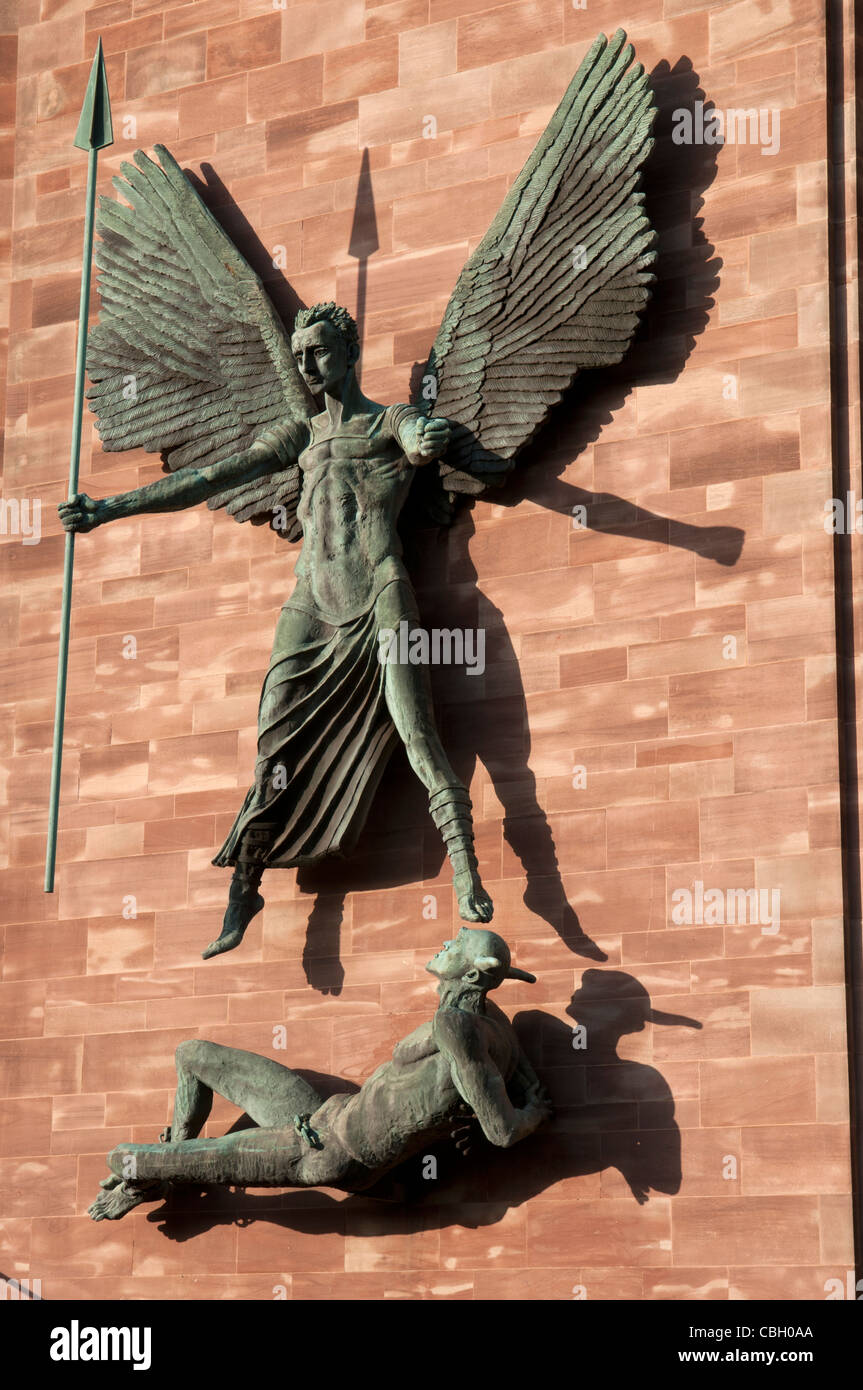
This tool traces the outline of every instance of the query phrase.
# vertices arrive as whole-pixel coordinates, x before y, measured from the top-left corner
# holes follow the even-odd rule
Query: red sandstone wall
[[[822,527],[830,494],[824,7],[817,0],[320,0],[275,10],[268,0],[83,4],[21,0],[0,27],[19,34],[5,496],[45,499],[45,536],[37,546],[0,536],[0,762],[7,802],[0,816],[0,1270],[41,1281],[44,1297],[819,1298],[851,1261],[831,540]],[[355,868],[324,879],[304,965],[306,925],[315,898],[286,874],[269,876],[264,917],[233,956],[202,964],[198,950],[216,933],[227,882],[209,863],[250,778],[260,678],[295,549],[202,509],[168,518],[130,519],[79,542],[57,893],[41,892],[62,543],[52,512],[65,487],[85,160],[70,148],[96,34],[107,52],[117,145],[103,159],[103,184],[135,146],[162,140],[190,168],[208,163],[269,252],[286,248],[286,277],[304,302],[334,296],[354,306],[358,263],[348,253],[362,150],[369,149],[379,248],[369,259],[363,387],[381,399],[405,398],[467,252],[482,233],[595,32],[624,24],[661,91],[781,110],[781,148],[681,151],[668,140],[668,120],[653,171],[662,285],[647,334],[627,367],[566,412],[534,452],[523,499],[477,506],[448,539],[425,531],[417,548],[424,611],[451,623],[455,612],[488,628],[488,670],[436,682],[449,743],[475,797],[481,861],[497,906],[496,924],[540,983],[502,990],[511,1013],[541,1010],[528,1029],[559,1108],[553,1131],[518,1151],[471,1159],[454,1184],[407,1213],[326,1195],[192,1199],[166,1230],[142,1214],[94,1227],[83,1214],[104,1169],[104,1152],[122,1138],[151,1139],[165,1122],[172,1088],[172,1048],[196,1035],[268,1052],[274,1024],[286,1023],[294,1064],[362,1080],[434,1003],[422,966],[454,923],[448,882],[421,801],[398,762],[369,831],[364,876]],[[702,1029],[649,1025],[619,1041],[622,1064],[593,1065],[569,1045],[573,990],[592,961],[572,952],[565,899],[608,959],[650,993],[653,1007],[699,1021]],[[782,928],[674,924],[670,894],[695,882],[781,890]],[[104,457],[86,424],[82,485],[94,496],[135,486],[159,475],[146,456]],[[576,531],[569,512],[593,493],[619,498],[590,513],[596,529]],[[641,1205],[614,1164],[655,1179]],[[675,1140],[664,1085],[674,1094],[683,1179],[674,1192]],[[742,527],[744,547],[685,528]],[[15,81],[15,41],[0,38],[4,83]],[[438,920],[424,920],[423,895],[435,894]],[[220,1105],[210,1127],[219,1133],[234,1117]],[[137,660],[123,659],[123,636],[137,637]],[[423,139],[423,117],[437,118],[437,138]],[[572,768],[583,766],[587,784],[574,789]]]

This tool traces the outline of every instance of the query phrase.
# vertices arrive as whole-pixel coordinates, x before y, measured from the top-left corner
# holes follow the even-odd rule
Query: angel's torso
[[[403,420],[422,414],[408,406],[398,405],[353,415],[335,423],[326,412],[312,418],[305,427],[298,461],[303,477],[297,516],[303,528],[303,550],[296,567],[297,584],[291,602],[312,607],[325,616],[343,620],[367,610],[384,583],[403,575],[397,521],[411,485],[414,471],[406,461],[398,432]]]

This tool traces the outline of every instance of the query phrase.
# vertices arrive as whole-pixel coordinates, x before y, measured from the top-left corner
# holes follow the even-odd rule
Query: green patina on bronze
[[[462,920],[487,923],[493,914],[474,853],[470,797],[452,770],[436,728],[425,667],[378,660],[378,633],[419,621],[396,526],[417,470],[433,464],[440,503],[498,485],[579,371],[619,362],[629,345],[649,295],[654,239],[637,189],[655,112],[647,80],[620,30],[612,39],[597,38],[485,237],[460,274],[426,369],[428,404],[383,406],[363,396],[354,371],[359,351],[353,319],[332,303],[301,312],[290,341],[260,283],[167,150],[158,145],[159,165],[139,150],[115,183],[128,204],[103,199],[98,220],[101,317],[88,346],[89,395],[105,450],[143,448],[163,454],[172,475],[136,491],[98,501],[81,496],[59,508],[67,530],[87,531],[118,517],[181,509],[204,501],[241,521],[268,522],[289,539],[304,539],[295,589],[281,612],[261,700],[255,782],[215,863],[235,868],[222,933],[204,956],[235,948],[263,900],[257,891],[264,868],[305,864],[350,850],[360,832],[390,751],[401,738],[448,851]]]
[[[304,1077],[270,1058],[200,1040],[179,1045],[176,1055],[178,1080],[172,1123],[161,1143],[121,1143],[107,1158],[112,1174],[88,1211],[94,1220],[118,1219],[139,1204],[162,1197],[171,1185],[223,1185],[245,1187],[328,1187],[374,1195],[374,1188],[398,1165],[451,1135],[464,1148],[466,1127],[474,1116],[486,1138],[494,1145],[508,1147],[535,1131],[551,1114],[550,1103],[507,1018],[486,996],[509,977],[533,982],[534,977],[513,967],[505,941],[486,929],[462,929],[425,967],[438,979],[439,1006],[432,1020],[413,1031],[357,1093],[339,1093],[324,1099]],[[199,1139],[216,1092],[244,1110],[257,1126],[214,1138]]]

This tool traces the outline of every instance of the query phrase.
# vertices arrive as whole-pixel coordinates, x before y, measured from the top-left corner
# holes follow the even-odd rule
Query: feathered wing
[[[312,401],[297,370],[286,332],[261,282],[204,203],[169,151],[157,145],[158,165],[139,149],[113,182],[128,204],[102,197],[95,227],[100,239],[95,250],[101,302],[100,319],[89,335],[86,365],[91,384],[88,397],[105,451],[141,448],[162,454],[171,470],[210,463],[247,448],[263,429],[289,417],[301,420],[313,413]],[[283,507],[288,521],[282,532],[292,539],[300,532],[294,516],[301,483],[296,466],[226,490],[208,501],[210,508],[223,507],[238,520],[270,521],[275,507]]]
[[[621,29],[609,40],[600,35],[582,62],[558,108],[484,238],[462,270],[425,369],[436,378],[437,392],[431,414],[445,416],[455,423],[452,441],[440,468],[443,487],[453,493],[477,494],[506,477],[519,450],[528,442],[580,370],[618,363],[626,352],[650,293],[655,235],[646,216],[638,189],[639,171],[653,144],[649,134],[655,110],[647,79]]]

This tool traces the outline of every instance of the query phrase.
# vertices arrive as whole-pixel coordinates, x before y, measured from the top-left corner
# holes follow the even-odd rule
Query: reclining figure
[[[510,1021],[486,996],[507,978],[535,982],[535,977],[512,966],[507,943],[487,929],[462,928],[425,967],[438,979],[439,1006],[433,1018],[396,1045],[391,1060],[379,1067],[358,1092],[321,1097],[304,1077],[270,1058],[203,1040],[181,1043],[176,1054],[178,1081],[171,1127],[159,1143],[120,1143],[107,1158],[112,1175],[88,1211],[94,1220],[118,1219],[143,1202],[161,1199],[173,1185],[252,1187],[329,1187],[355,1193],[369,1190],[406,1158],[437,1143],[463,1122],[466,1105],[491,1143],[506,1148],[533,1132],[552,1112],[546,1092],[523,1052]],[[215,1091],[243,1109],[258,1126],[214,1138],[198,1138],[210,1112]],[[516,1107],[509,1095],[510,1086],[524,1103]]]

